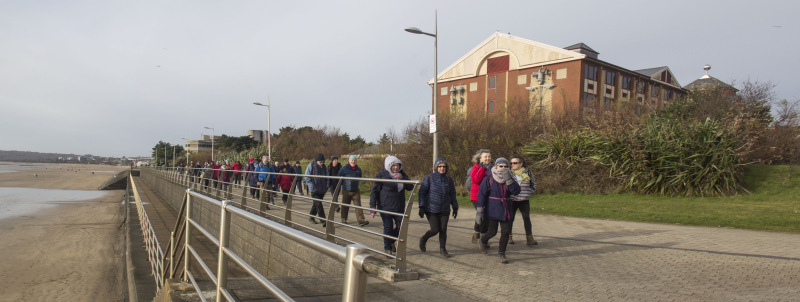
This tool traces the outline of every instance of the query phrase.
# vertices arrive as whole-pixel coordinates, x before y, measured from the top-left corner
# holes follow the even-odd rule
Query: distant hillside
[[[0,150],[0,161],[12,161],[35,162],[52,162],[57,161],[59,157],[66,158],[70,157],[76,160],[78,156],[91,157],[91,155],[60,154],[56,153],[44,153],[25,151],[10,151]]]

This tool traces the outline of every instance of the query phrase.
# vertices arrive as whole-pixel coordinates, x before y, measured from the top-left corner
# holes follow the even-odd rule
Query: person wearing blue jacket
[[[316,156],[315,160],[308,165],[305,172],[306,175],[310,175],[327,176],[325,177],[304,177],[304,180],[308,187],[308,191],[313,199],[314,199],[310,213],[309,221],[314,224],[318,224],[313,217],[317,214],[324,228],[326,225],[326,218],[323,205],[320,200],[324,198],[329,185],[329,178],[328,180],[329,173],[327,168],[325,165],[325,156],[321,153]]]
[[[415,185],[408,184],[376,181],[373,185],[370,196],[370,207],[385,211],[403,214],[405,210],[405,190],[412,191]],[[385,160],[384,165],[385,169],[380,170],[374,178],[380,179],[409,180],[408,176],[402,169],[402,163],[399,158],[392,156],[388,156]],[[383,222],[384,234],[389,236],[398,237],[403,216],[380,213],[381,218]],[[394,244],[396,240],[384,237],[384,249],[386,254],[390,254],[396,253],[396,248]]]
[[[347,204],[353,204],[357,206],[362,206],[361,201],[361,195],[359,187],[359,181],[355,180],[342,180],[342,186],[341,191],[342,197],[342,203]],[[339,170],[337,176],[341,177],[362,178],[362,170],[357,164],[357,158],[355,155],[351,155],[348,160],[347,164]],[[362,209],[356,207],[355,212],[359,226],[366,226],[370,222],[366,220]],[[348,222],[349,211],[350,207],[342,206],[341,213],[341,218],[343,223],[347,224]]]
[[[459,206],[456,199],[456,192],[453,179],[447,174],[448,164],[444,158],[436,158],[434,172],[428,175],[424,178],[420,187],[418,198],[419,202],[419,217],[424,218],[427,214],[427,219],[430,225],[430,229],[420,238],[420,250],[426,253],[426,243],[429,238],[439,234],[440,255],[448,259],[450,256],[446,250],[447,230],[451,206],[454,220],[457,216]]]
[[[481,235],[479,247],[484,254],[488,254],[488,240],[497,234],[499,224],[501,231],[501,236],[499,242],[499,249],[498,254],[501,263],[508,263],[505,253],[511,231],[513,207],[512,195],[517,195],[522,191],[509,167],[509,163],[507,159],[501,157],[496,160],[494,167],[491,170],[491,175],[484,178],[480,185],[478,195],[476,219],[476,224],[486,223],[488,231]]]
[[[260,174],[254,174],[253,177],[256,177],[258,186],[263,189],[269,189],[272,187],[267,184],[273,182],[276,176],[273,174],[258,173]],[[254,172],[275,172],[274,168],[271,166],[267,156],[262,156],[262,162],[254,167]],[[272,195],[268,192],[265,192],[266,194],[268,204],[272,199]]]

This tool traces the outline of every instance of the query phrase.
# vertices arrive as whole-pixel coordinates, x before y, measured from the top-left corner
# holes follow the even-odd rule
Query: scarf
[[[357,165],[355,166],[350,166],[348,163],[348,167],[349,165],[354,172],[356,170],[358,166]]]
[[[504,179],[503,174],[500,174],[505,170],[509,168],[494,168],[490,171],[492,172],[492,176],[496,182],[501,183],[505,183],[506,179]]]
[[[391,176],[395,179],[400,180],[402,179],[402,176],[400,172],[396,173],[390,172]],[[401,183],[397,183],[398,191],[402,191],[403,189],[403,184]]]
[[[527,171],[523,166],[522,168],[515,170],[512,169],[512,172],[517,176],[519,177],[518,182],[522,183],[525,182],[529,182],[531,179],[527,172]]]

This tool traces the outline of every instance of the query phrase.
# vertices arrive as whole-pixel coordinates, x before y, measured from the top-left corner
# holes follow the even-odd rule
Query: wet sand
[[[4,301],[122,301],[127,288],[124,284],[124,226],[120,226],[123,221],[122,191],[106,191],[98,197],[95,192],[60,194],[45,191],[14,189],[6,189],[0,199],[6,210],[0,221],[0,292]],[[128,168],[96,165],[34,164],[0,163],[0,187],[79,190],[95,190],[115,173]]]

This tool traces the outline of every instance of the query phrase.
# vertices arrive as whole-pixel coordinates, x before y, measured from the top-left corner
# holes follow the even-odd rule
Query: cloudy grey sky
[[[600,53],[600,59],[633,70],[668,65],[683,86],[703,75],[702,65],[712,64],[711,75],[727,82],[754,80],[775,82],[778,99],[800,99],[800,78],[796,76],[800,4],[795,1],[468,1],[20,1],[0,0],[0,150],[70,153],[109,156],[145,156],[159,140],[182,145],[182,138],[197,139],[213,122],[217,135],[243,136],[248,129],[267,129],[267,110],[251,103],[271,100],[273,133],[283,126],[331,126],[373,142],[391,127],[397,130],[430,113],[430,89],[425,82],[433,77],[433,38],[403,31],[412,25],[430,33],[434,31],[434,10],[438,8],[439,70],[443,70],[497,30],[561,48],[582,41]]]

